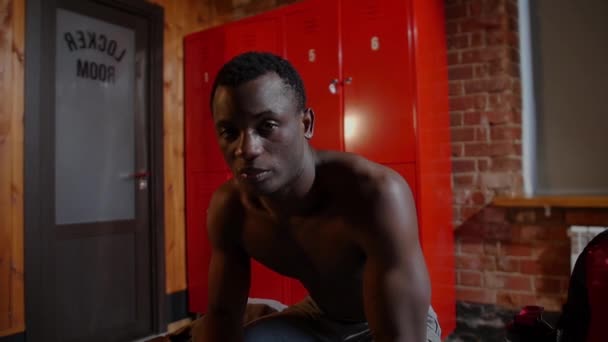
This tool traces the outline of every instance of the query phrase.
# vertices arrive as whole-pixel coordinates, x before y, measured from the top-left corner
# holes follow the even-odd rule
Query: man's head
[[[219,86],[237,87],[244,83],[255,79],[267,73],[276,73],[283,81],[286,87],[291,88],[294,92],[295,99],[299,110],[304,110],[306,103],[306,96],[304,86],[300,75],[288,61],[280,57],[270,53],[258,52],[247,52],[235,57],[223,66],[216,77],[212,88],[211,97],[211,106],[213,111],[213,101],[216,91]]]
[[[272,54],[251,52],[237,56],[221,68],[213,85],[211,104],[219,145],[227,162],[239,183],[247,190],[257,194],[267,195],[287,189],[299,178],[305,168],[306,156],[308,149],[307,139],[312,138],[314,123],[314,115],[310,109],[305,109],[305,94],[302,81],[296,70],[285,60]]]

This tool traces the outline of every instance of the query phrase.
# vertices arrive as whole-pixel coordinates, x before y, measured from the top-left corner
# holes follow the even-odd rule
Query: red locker
[[[196,33],[185,38],[185,47],[184,60],[185,70],[184,74],[185,88],[185,158],[187,250],[187,265],[189,296],[189,306],[191,311],[200,312],[205,311],[207,299],[207,273],[210,251],[207,238],[206,219],[206,210],[213,191],[227,179],[227,168],[217,145],[214,131],[210,130],[211,114],[209,99],[213,80],[223,62],[223,33],[221,27],[212,30]]]
[[[185,40],[185,70],[184,74],[185,82],[185,133],[186,147],[192,147],[185,149],[186,157],[186,172],[217,172],[226,171],[227,167],[219,150],[211,121],[210,96],[213,81],[223,62],[223,35],[221,29],[208,30],[189,36]]]
[[[186,146],[201,146],[204,144],[202,138],[204,104],[198,100],[199,94],[203,93],[202,62],[201,54],[202,44],[201,34],[198,34],[185,39],[184,64],[186,72],[184,76],[185,85],[184,89],[186,101],[185,104],[185,132]],[[186,148],[185,153],[186,171],[202,171],[205,158],[194,148]]]
[[[419,202],[419,224],[421,228],[421,240],[432,282],[432,303],[440,318],[444,336],[452,331],[456,326],[455,309],[454,248],[453,243],[451,173],[451,143],[449,127],[447,64],[445,33],[444,0],[412,0],[410,5],[412,9],[415,32],[413,39],[415,66],[416,94],[417,156]]]
[[[191,311],[196,312],[205,312],[207,305],[207,277],[208,265],[211,254],[211,249],[209,244],[206,226],[206,210],[209,205],[213,192],[231,176],[227,173],[191,173],[187,197],[187,217],[186,215],[188,229],[187,234],[187,261],[189,300],[189,306]]]
[[[251,260],[251,285],[249,293],[249,297],[254,298],[258,298],[273,299],[286,304],[289,295],[286,290],[286,282],[288,279],[280,275],[254,260]]]
[[[221,27],[207,31],[200,38],[206,42],[201,47],[201,75],[203,87],[198,95],[203,109],[202,114],[202,130],[201,135],[198,139],[202,142],[200,146],[202,149],[199,154],[203,157],[202,170],[209,172],[224,172],[229,170],[219,149],[214,128],[210,106],[210,99],[213,82],[222,65],[225,63],[225,42],[224,31]]]
[[[186,99],[185,104],[185,157],[186,223],[188,231],[186,237],[188,242],[187,253],[188,288],[193,290],[189,298],[191,310],[199,309],[201,304],[205,301],[203,287],[205,283],[205,279],[203,275],[195,271],[204,266],[205,260],[201,250],[197,248],[191,248],[192,245],[199,245],[205,242],[202,236],[205,228],[204,219],[200,213],[193,209],[201,205],[202,197],[198,180],[202,180],[200,176],[205,160],[198,147],[203,145],[203,103],[199,100],[199,96],[203,91],[202,62],[201,50],[203,43],[202,36],[206,33],[199,33],[185,38],[184,64],[185,70],[184,80],[185,84],[184,90]]]
[[[225,62],[239,54],[248,51],[258,51],[271,52],[279,55],[283,55],[283,38],[280,18],[267,15],[263,17],[254,17],[246,19],[242,21],[227,24],[225,28],[225,47]]]
[[[201,136],[202,143],[200,146],[200,153],[203,157],[203,170],[207,172],[220,172],[229,171],[219,147],[216,136],[216,132],[213,121],[211,112],[209,108],[209,96],[205,96],[202,100],[207,108],[203,113]]]
[[[382,163],[396,163],[411,162],[415,160],[415,145],[414,119],[413,64],[410,38],[410,9],[406,0],[350,0],[342,2],[342,44],[344,91],[344,124],[345,150],[359,154],[374,161]]]
[[[302,2],[293,6],[285,14],[285,56],[295,67],[299,72],[305,84],[308,100],[308,106],[315,111],[315,132],[311,142],[313,146],[319,149],[338,150],[343,150],[342,127],[342,104],[341,91],[338,82],[340,78],[339,67],[338,2],[315,0]],[[331,84],[335,92],[330,91]]]

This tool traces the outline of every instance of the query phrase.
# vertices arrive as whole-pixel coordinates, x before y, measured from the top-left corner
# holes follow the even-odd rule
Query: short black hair
[[[267,73],[272,72],[276,73],[283,81],[287,86],[293,90],[297,103],[298,111],[304,110],[306,102],[306,96],[303,82],[299,74],[292,64],[285,59],[272,53],[251,51],[240,54],[233,58],[222,67],[215,78],[211,92],[210,103],[212,110],[213,100],[216,90],[220,86],[237,87],[247,82],[255,79]]]

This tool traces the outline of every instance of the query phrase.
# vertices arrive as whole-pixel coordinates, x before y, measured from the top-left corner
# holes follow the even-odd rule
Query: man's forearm
[[[372,273],[368,274],[365,297],[366,303],[366,312],[374,337],[374,341],[383,342],[395,342],[399,341],[416,342],[426,341],[426,335],[427,331],[426,322],[430,301],[430,295],[429,290],[424,281],[416,282],[413,276],[406,278],[400,270],[392,270],[376,276]]]

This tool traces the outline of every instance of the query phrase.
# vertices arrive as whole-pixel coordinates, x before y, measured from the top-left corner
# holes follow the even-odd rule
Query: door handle
[[[142,179],[147,178],[149,174],[148,173],[147,171],[139,171],[141,172],[136,172],[128,175],[129,178],[136,179]]]
[[[121,177],[123,179],[146,179],[149,175],[150,174],[146,171],[139,171],[141,172],[137,172],[126,174],[122,174]]]
[[[336,78],[332,80],[329,84],[329,92],[334,95],[338,93],[338,86],[341,85],[348,85],[352,84],[352,77],[348,77],[342,81],[341,81]]]
[[[329,92],[332,94],[337,94],[338,90],[337,86],[338,86],[340,82],[339,81],[338,79],[334,79],[330,82],[329,87]]]

